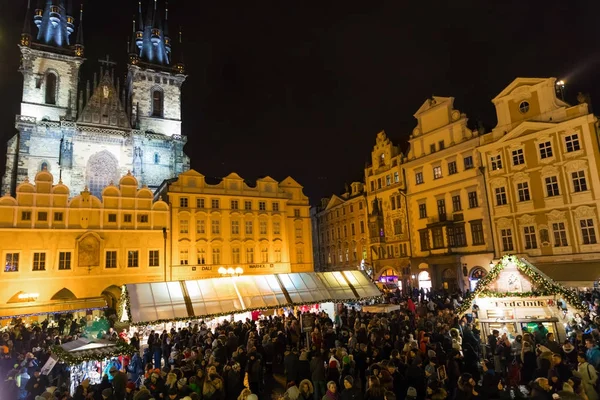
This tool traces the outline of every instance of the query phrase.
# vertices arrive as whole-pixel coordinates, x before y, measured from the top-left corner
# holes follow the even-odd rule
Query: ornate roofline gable
[[[499,143],[503,143],[527,134],[540,132],[549,129],[556,128],[556,123],[541,122],[527,121],[523,121],[515,128],[506,134],[496,141],[492,142],[496,145]]]
[[[115,85],[110,73],[106,71],[92,94],[79,114],[77,122],[80,124],[86,124],[103,125],[109,127],[116,127],[126,129],[131,129],[130,123],[124,107],[119,98],[119,92]]]
[[[328,210],[339,205],[344,203],[344,200],[342,199],[338,196],[334,194],[330,199],[325,209],[326,210]]]
[[[420,116],[428,111],[438,107],[442,105],[449,105],[449,109],[453,109],[454,97],[448,97],[432,96],[432,97],[424,101],[420,108],[413,115],[417,120]]]
[[[515,79],[496,96],[491,102],[496,103],[501,99],[511,94],[521,87],[527,90],[532,87],[545,82],[549,79],[556,81],[556,78],[531,78],[519,77]]]

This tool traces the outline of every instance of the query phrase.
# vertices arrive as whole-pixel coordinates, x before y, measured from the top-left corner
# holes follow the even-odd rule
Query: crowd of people
[[[50,347],[77,338],[84,326],[84,321],[66,321],[57,326],[45,324],[28,326],[17,320],[2,333],[0,341],[0,373],[4,382],[0,390],[1,400],[150,400],[256,400],[260,399],[309,400],[368,400],[519,399],[598,399],[600,356],[600,334],[595,321],[600,293],[589,292],[585,295],[591,313],[571,319],[567,325],[568,338],[562,342],[542,323],[522,334],[494,329],[487,337],[482,337],[475,318],[457,316],[454,310],[462,300],[460,296],[441,293],[411,291],[408,297],[398,292],[388,294],[388,300],[400,305],[400,310],[379,314],[364,313],[351,308],[342,308],[334,317],[321,312],[315,319],[308,336],[303,332],[298,314],[264,317],[256,321],[223,322],[210,327],[201,321],[165,331],[152,331],[144,338],[133,332],[116,332],[110,329],[103,336],[117,340],[126,340],[138,350],[134,355],[117,359],[101,372],[102,380],[94,385],[86,378],[69,394],[69,365],[58,362],[48,375],[41,371],[51,352]]]

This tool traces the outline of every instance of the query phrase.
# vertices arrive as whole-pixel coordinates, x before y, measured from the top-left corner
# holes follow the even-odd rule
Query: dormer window
[[[152,95],[152,102],[153,106],[152,111],[152,116],[157,117],[163,117],[163,104],[164,96],[162,91],[157,89],[154,89]]]
[[[57,85],[57,75],[53,73],[49,73],[46,75],[45,96],[45,103],[47,104],[56,105]]]

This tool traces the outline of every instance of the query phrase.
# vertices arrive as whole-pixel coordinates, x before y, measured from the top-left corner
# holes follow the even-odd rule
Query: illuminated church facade
[[[2,195],[14,195],[17,186],[44,170],[51,172],[56,184],[61,183],[69,187],[74,195],[88,188],[93,195],[100,196],[106,186],[117,183],[121,176],[131,172],[141,185],[154,190],[165,180],[189,169],[189,159],[183,151],[186,139],[181,130],[181,89],[186,78],[184,65],[180,47],[181,37],[173,50],[168,27],[168,10],[158,6],[157,0],[151,0],[144,11],[140,3],[130,45],[126,79],[123,83],[115,75],[115,62],[101,61],[100,73],[87,82],[80,77],[80,67],[84,62],[83,9],[77,23],[66,0],[41,0],[37,9],[28,9],[20,42],[23,89],[20,114],[16,116],[16,133],[8,142],[5,174],[2,181]]]

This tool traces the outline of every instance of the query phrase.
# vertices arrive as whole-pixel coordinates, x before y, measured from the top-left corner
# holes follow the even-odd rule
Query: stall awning
[[[560,282],[568,286],[570,282],[579,282],[591,285],[594,281],[600,280],[600,263],[596,261],[591,262],[562,263],[542,264],[536,264],[537,268],[553,280],[557,282]]]
[[[84,360],[93,360],[98,361],[122,355],[130,355],[135,352],[135,348],[127,344],[118,342],[101,339],[95,339],[79,338],[79,339],[56,346],[52,347],[52,353],[61,360],[71,365],[80,363]]]
[[[89,298],[43,302],[35,302],[9,303],[0,307],[0,319],[16,317],[22,317],[47,314],[60,313],[69,313],[94,309],[101,309],[106,308],[106,300],[102,297]]]
[[[270,275],[252,275],[229,278],[218,278],[199,280],[134,284],[126,285],[129,302],[130,323],[141,324],[152,322],[182,320],[198,317],[203,318],[247,312],[253,310],[278,308],[288,306],[314,303],[354,301],[381,296],[381,290],[360,270],[314,273],[297,273]]]

